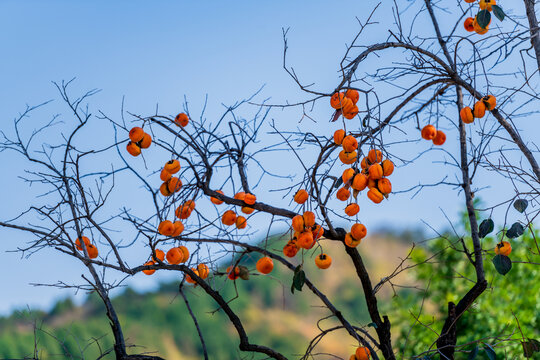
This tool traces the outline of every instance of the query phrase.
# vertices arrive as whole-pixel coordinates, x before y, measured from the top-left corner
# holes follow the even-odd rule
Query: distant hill
[[[8,317],[0,318],[0,359],[20,359],[33,356],[36,346],[39,359],[96,359],[104,350],[112,348],[112,339],[101,301],[95,296],[90,296],[82,306],[76,306],[68,299],[58,302],[48,313],[40,311],[19,311]],[[299,358],[303,354],[310,339],[318,333],[317,321],[327,315],[320,303],[307,289],[301,292],[290,293],[292,273],[278,265],[270,276],[253,276],[247,281],[237,280],[239,297],[231,303],[244,323],[251,342],[275,348],[291,359]],[[164,357],[169,360],[201,359],[201,347],[194,324],[187,311],[184,301],[178,294],[178,282],[160,284],[158,292],[138,293],[129,288],[112,300],[120,316],[127,342],[140,347],[130,352],[146,352]],[[329,270],[323,271],[316,268],[312,259],[306,259],[306,272],[311,279],[356,326],[370,324],[360,283],[341,245],[325,241],[325,250],[333,255],[333,265]],[[262,359],[262,356],[239,352],[236,332],[224,314],[216,310],[217,306],[201,289],[188,286],[187,293],[189,302],[198,318],[211,359],[225,360],[245,358]],[[374,283],[389,274],[410,249],[408,243],[391,236],[372,236],[365,239],[359,248],[367,263]],[[318,353],[335,353],[345,357],[356,346],[349,336],[336,332],[322,341],[316,349]],[[214,280],[226,298],[232,299],[235,295],[235,290],[232,282],[219,277]],[[390,287],[383,287],[379,295],[387,299],[392,298],[393,292]],[[403,276],[398,282],[410,285],[413,281]],[[326,320],[321,323],[325,326],[333,324],[335,320]],[[254,270],[254,263],[242,263]],[[110,354],[103,359],[113,359]],[[37,329],[34,333],[34,322]]]

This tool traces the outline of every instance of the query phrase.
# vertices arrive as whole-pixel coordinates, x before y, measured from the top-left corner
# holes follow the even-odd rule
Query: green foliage
[[[493,5],[492,8],[494,15],[501,21],[503,21],[505,17],[505,14],[503,10],[500,6],[496,5]]]
[[[488,26],[491,20],[491,13],[487,10],[480,10],[477,15],[477,21],[480,27],[484,29]]]
[[[512,262],[509,257],[499,254],[493,257],[492,262],[495,268],[501,275],[505,275],[511,270],[512,266]]]
[[[513,313],[517,317],[525,338],[540,339],[540,315],[537,295],[540,291],[540,266],[515,262],[511,270],[505,276],[501,276],[490,262],[494,257],[494,248],[498,240],[487,236],[482,242],[483,248],[488,251],[484,264],[488,288],[468,311],[459,320],[458,346],[477,342],[480,349],[477,358],[489,358],[497,353],[497,358],[523,358],[522,336]],[[417,248],[413,254],[413,261],[419,265],[412,270],[415,278],[428,290],[414,292],[402,293],[395,298],[393,308],[398,309],[398,321],[394,316],[394,326],[400,329],[399,339],[395,342],[400,354],[410,357],[436,348],[435,343],[437,337],[433,331],[440,332],[447,313],[447,304],[451,301],[455,303],[472,287],[475,277],[474,268],[463,253],[454,249],[463,250],[459,239],[449,236],[432,240],[426,248]],[[533,246],[534,240],[530,233],[525,233],[523,237],[511,240],[513,250],[509,257],[515,261],[526,261],[530,256],[530,250]],[[469,345],[458,349],[464,352],[462,359],[475,353],[475,345]],[[499,349],[496,345],[498,336],[509,336],[510,341],[504,342],[505,350]],[[465,237],[464,241],[468,248],[472,250],[472,240]],[[430,264],[421,264],[434,254]],[[415,316],[420,320],[411,326]]]

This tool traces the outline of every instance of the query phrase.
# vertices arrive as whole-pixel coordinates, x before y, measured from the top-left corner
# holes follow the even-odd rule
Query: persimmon
[[[478,0],[463,0],[467,3],[473,3],[477,1]]]
[[[368,191],[367,195],[369,199],[378,204],[378,203],[382,202],[382,201],[384,197],[382,193],[377,189],[376,188],[372,188]]]
[[[352,152],[358,148],[358,143],[357,139],[353,136],[352,135],[349,135],[345,136],[342,142],[342,146],[344,151],[349,153]]]
[[[169,220],[165,220],[161,222],[158,227],[158,231],[161,235],[168,236],[172,236],[175,230],[174,224]]]
[[[178,249],[182,252],[183,256],[183,260],[182,258],[181,263],[184,263],[188,261],[190,254],[188,248],[184,246],[179,246]]]
[[[228,266],[230,267],[227,267],[226,271],[230,280],[237,280],[240,275],[240,270],[238,266],[236,266],[235,265],[234,270],[232,266]]]
[[[324,227],[323,229],[321,225],[316,225],[313,229],[312,231],[313,237],[316,240],[320,238],[324,235]]]
[[[140,127],[133,127],[129,132],[129,136],[130,140],[134,143],[137,143],[143,139],[145,133],[144,130]]]
[[[359,108],[355,105],[353,103],[353,105],[349,107],[343,108],[342,112],[344,117],[349,120],[353,119],[359,112]]]
[[[203,279],[205,279],[208,277],[209,273],[209,269],[207,265],[202,263],[197,265],[198,276]]]
[[[360,165],[362,169],[367,169],[369,167],[370,163],[368,161],[367,157],[365,157],[361,160]]]
[[[242,212],[249,215],[250,214],[254,212],[255,210],[254,208],[247,206],[243,206],[241,209]]]
[[[378,163],[375,163],[371,165],[370,166],[368,169],[369,174],[369,178],[375,180],[381,179],[383,175],[383,170],[382,166]]]
[[[330,99],[330,104],[332,108],[337,109],[341,109],[343,105],[343,101],[345,98],[345,94],[341,92],[337,92],[333,94]]]
[[[315,263],[318,268],[322,269],[326,269],[330,267],[332,262],[332,260],[330,256],[324,253],[319,255],[315,258]]]
[[[351,233],[347,233],[345,236],[344,242],[346,246],[353,248],[358,246],[361,242],[361,239],[355,239],[352,235]]]
[[[437,132],[436,128],[432,125],[425,125],[421,131],[421,135],[423,139],[427,140],[431,140],[435,137]]]
[[[142,272],[147,275],[151,275],[155,273],[156,270],[154,269],[150,269],[146,270],[143,270]],[[155,263],[152,259],[144,264],[144,266],[154,265]]]
[[[343,187],[338,190],[336,194],[337,199],[344,201],[348,200],[350,196],[350,192],[347,188]]]
[[[350,110],[351,109],[355,106],[351,100],[349,98],[345,97],[342,100],[341,104],[341,108],[342,112],[342,114],[345,110],[346,109]]]
[[[446,140],[446,135],[443,131],[439,130],[438,130],[436,135],[434,139],[433,140],[434,145],[435,145],[439,146],[444,144]]]
[[[189,274],[185,274],[185,281],[188,283],[192,284],[196,284],[196,282]],[[195,268],[191,268],[194,274],[200,277],[199,271]]]
[[[390,180],[386,178],[382,178],[384,179],[380,179],[377,184],[377,187],[382,194],[388,194],[392,192],[392,186]]]
[[[482,98],[482,101],[486,107],[486,109],[491,111],[492,110],[496,107],[497,101],[496,103],[496,98],[492,95],[487,95]]]
[[[179,206],[175,211],[176,218],[177,217],[181,219],[185,219],[189,218],[192,212],[192,209],[187,202]]]
[[[211,197],[210,198],[211,202],[216,205],[218,205],[223,204],[223,200],[217,199],[219,198]],[[224,195],[223,191],[219,190],[216,190],[217,193]]]
[[[337,145],[341,145],[343,140],[345,136],[345,130],[341,129],[339,129],[335,131],[333,137],[334,143]]]
[[[367,231],[366,226],[360,223],[355,223],[351,228],[351,232],[350,230],[351,235],[354,239],[359,240],[363,239],[367,234]]]
[[[291,257],[295,257],[299,250],[299,249],[296,245],[291,243],[287,243],[284,247],[283,250],[283,254],[288,257],[293,258]]]
[[[180,190],[183,185],[181,180],[177,177],[171,177],[167,182],[167,189],[168,189],[170,193],[172,193],[180,191]]]
[[[169,264],[174,265],[180,264],[183,260],[183,256],[184,257],[182,252],[178,247],[174,247],[174,248],[169,249],[166,254],[166,259]]]
[[[345,152],[343,149],[339,154],[339,159],[345,164],[351,164],[355,162],[357,158],[357,151],[349,152]]]
[[[349,89],[345,92],[345,96],[350,99],[355,104],[358,102],[359,98],[359,93],[357,90],[353,89]]]
[[[303,231],[305,226],[304,221],[304,217],[301,215],[297,215],[292,218],[292,226],[293,230],[300,232]]]
[[[354,176],[351,186],[354,190],[361,191],[365,189],[367,185],[368,181],[368,178],[365,174],[359,173]]]
[[[272,272],[274,266],[273,261],[270,257],[265,256],[259,259],[256,264],[256,267],[259,272],[266,275]]]
[[[83,249],[79,238],[77,238],[75,243],[76,247],[79,251],[82,251]],[[86,247],[91,243],[89,238],[85,236],[82,236],[82,238],[83,242]]]
[[[344,169],[342,176],[343,184],[346,185],[349,181],[355,174],[355,173],[354,169],[350,168],[345,170]]]
[[[488,32],[489,28],[489,24],[484,28],[480,26],[481,25],[477,22],[477,18],[475,17],[473,24],[474,30],[477,34],[482,35],[486,34]]]
[[[228,210],[224,212],[221,219],[223,224],[229,226],[235,224],[236,220],[236,214],[235,212],[231,210]]]
[[[474,117],[473,112],[471,108],[467,106],[467,107],[462,108],[460,112],[460,117],[463,122],[467,124],[473,123],[474,121]]]
[[[486,108],[486,106],[483,101],[480,101],[476,102],[473,108],[473,114],[475,118],[481,118],[485,116]]]
[[[163,168],[160,174],[160,178],[162,181],[167,182],[172,176],[173,175],[166,170],[164,169]]]
[[[474,18],[470,17],[467,17],[464,22],[464,26],[465,30],[469,32],[473,32],[474,30]]]
[[[247,221],[245,217],[243,216],[237,216],[235,222],[237,230],[238,229],[242,229],[246,228],[247,224]]]
[[[236,199],[239,200],[244,201],[246,194],[245,192],[239,192],[234,195],[235,200]]]
[[[91,259],[93,259],[97,257],[98,255],[98,250],[96,246],[90,243],[90,244],[87,245],[87,249],[88,257]]]
[[[136,157],[137,156],[141,154],[141,148],[135,143],[131,141],[127,144],[126,148],[129,154]]]
[[[392,161],[388,159],[385,159],[381,164],[383,171],[383,176],[389,176],[393,173],[394,169],[394,165]]]
[[[144,135],[142,139],[140,140],[139,145],[142,148],[140,149],[145,149],[149,148],[152,142],[152,138],[148,133],[144,133]]]
[[[355,352],[356,359],[359,360],[369,360],[371,356],[370,351],[367,347],[358,347]]]
[[[497,244],[494,250],[496,254],[507,256],[511,253],[512,249],[511,244],[507,241],[502,241],[502,242]]]
[[[315,214],[311,211],[305,211],[303,215],[304,222],[304,226],[307,228],[310,228],[314,226],[315,224],[316,219],[315,218]]]
[[[480,0],[479,5],[480,9],[483,10],[487,10],[491,12],[492,10],[492,6],[495,5],[496,5],[496,0]]]
[[[176,221],[173,223],[174,227],[174,231],[172,235],[170,236],[175,237],[176,237],[180,235],[183,231],[184,230],[184,226],[182,222],[180,221]]]
[[[163,261],[165,257],[165,252],[159,249],[155,249],[155,258],[152,254],[152,260],[155,262],[159,261],[157,260]]]
[[[345,209],[345,213],[349,216],[354,216],[358,213],[360,209],[358,204],[354,203],[350,203],[352,204],[347,205]]]
[[[372,164],[376,163],[380,163],[382,160],[382,152],[379,150],[375,149],[371,149],[368,153],[367,160]]]
[[[308,200],[309,196],[308,192],[304,189],[299,189],[294,196],[294,201],[299,204],[303,204]]]
[[[371,179],[373,178],[368,178],[368,182],[367,185],[368,189],[376,188],[377,186],[377,180]]]
[[[181,168],[180,164],[178,160],[171,160],[167,162],[164,167],[165,170],[172,174],[176,174],[180,169]]]
[[[184,206],[187,206],[190,210],[194,210],[196,206],[196,204],[194,200],[187,200],[184,204]]]
[[[313,235],[314,234],[310,231],[305,231],[301,232],[298,238],[297,243],[298,246],[305,249],[309,249],[313,247],[315,241]]]
[[[248,205],[254,205],[256,201],[256,197],[255,195],[250,193],[246,193],[244,198],[244,202]]]
[[[169,183],[165,182],[160,186],[160,193],[164,196],[171,196],[173,194],[168,188],[168,184]]]
[[[189,121],[189,118],[187,114],[183,113],[179,113],[175,118],[175,124],[178,126],[184,127],[188,125]]]

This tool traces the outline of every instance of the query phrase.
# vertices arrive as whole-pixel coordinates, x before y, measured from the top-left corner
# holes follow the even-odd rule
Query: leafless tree
[[[216,302],[237,331],[241,351],[260,353],[277,360],[287,357],[266,345],[252,343],[240,318],[219,291],[229,273],[217,267],[224,258],[244,276],[247,270],[241,267],[242,259],[250,253],[266,256],[290,270],[299,286],[305,286],[328,309],[328,316],[338,322],[328,327],[319,324],[320,332],[307,346],[303,359],[315,358],[317,345],[328,333],[345,330],[360,346],[368,347],[374,359],[396,359],[390,318],[379,310],[378,290],[385,285],[394,287],[393,278],[412,267],[410,252],[393,272],[375,285],[358,249],[344,244],[348,231],[335,225],[337,220],[352,220],[333,205],[336,191],[343,183],[338,155],[341,148],[329,134],[321,134],[316,128],[306,131],[284,131],[269,116],[274,109],[300,109],[303,118],[314,121],[313,108],[341,91],[356,90],[360,95],[358,116],[346,121],[338,109],[332,118],[358,141],[358,155],[352,167],[361,172],[361,160],[372,149],[378,149],[404,167],[416,160],[401,157],[387,140],[390,128],[402,134],[400,142],[406,145],[420,138],[420,131],[428,122],[448,129],[460,139],[457,152],[442,147],[449,170],[436,184],[421,183],[408,192],[420,191],[427,186],[450,188],[463,198],[470,226],[469,242],[449,243],[450,250],[461,252],[476,272],[473,284],[457,303],[449,302],[443,328],[432,347],[423,354],[439,354],[441,359],[451,359],[464,347],[458,343],[458,321],[488,287],[484,262],[492,250],[483,248],[476,212],[488,214],[497,207],[510,208],[517,198],[535,206],[523,206],[524,227],[531,227],[538,213],[540,170],[535,155],[539,152],[532,136],[520,133],[518,119],[534,117],[539,96],[540,44],[534,1],[524,0],[524,9],[514,8],[506,17],[503,28],[492,25],[487,35],[468,34],[462,29],[463,20],[478,11],[478,3],[418,1],[392,3],[393,26],[384,41],[370,44],[363,35],[371,27],[379,26],[380,6],[359,23],[359,32],[351,40],[339,65],[340,80],[333,89],[320,90],[301,81],[294,68],[287,63],[288,31],[284,31],[283,66],[307,99],[295,104],[257,103],[257,94],[228,107],[219,119],[207,120],[204,110],[193,114],[186,101],[184,111],[190,119],[187,126],[176,126],[174,115],[159,114],[141,115],[122,110],[121,120],[100,112],[93,115],[87,104],[94,90],[72,99],[69,82],[56,84],[58,92],[70,111],[69,129],[56,144],[36,143],[40,136],[60,126],[57,116],[29,134],[24,123],[41,106],[29,107],[14,120],[14,138],[4,134],[0,151],[14,151],[28,163],[25,181],[45,187],[41,205],[30,205],[24,213],[0,225],[29,233],[34,239],[26,246],[18,246],[19,251],[31,254],[48,247],[79,260],[86,268],[84,283],[73,285],[60,282],[55,286],[95,291],[103,301],[114,338],[116,359],[160,359],[156,356],[143,354],[129,355],[118,316],[108,294],[124,280],[110,281],[109,273],[130,277],[142,271],[179,271]],[[250,212],[267,220],[269,235],[273,223],[291,219],[308,209],[316,213],[317,222],[325,231],[313,249],[300,251],[319,254],[327,242],[339,242],[354,267],[366,302],[372,325],[352,323],[297,265],[265,243],[263,247],[250,242],[250,230],[238,231],[221,223],[223,210],[237,208]],[[178,159],[182,166],[178,176],[183,184],[177,192],[164,198],[155,182],[161,168],[155,168],[144,156],[132,158],[126,151],[127,133],[135,124],[153,137],[152,148],[171,159]],[[516,193],[509,199],[499,199],[484,209],[475,208],[474,195],[488,180],[474,177],[482,170],[506,180]],[[111,210],[111,199],[127,176],[143,189],[151,208]],[[201,202],[211,196],[226,205],[195,207],[179,236],[163,236],[158,230],[158,223],[175,218],[174,211],[189,201]],[[477,119],[472,127],[460,120],[459,112],[466,106],[481,101],[487,95],[496,95],[497,104],[484,119]],[[272,173],[265,167],[264,157],[273,153],[296,158],[302,168],[302,175]],[[250,204],[234,193],[254,194],[260,183],[287,179],[292,185],[275,189],[277,196]],[[157,248],[185,244],[192,252],[187,263],[171,264],[158,258]],[[156,263],[131,266],[124,258],[123,249],[141,241],[148,245],[148,257],[156,259]],[[115,142],[87,145],[98,127],[115,133]],[[92,238],[101,255],[90,258],[87,247],[76,248],[76,239]],[[292,205],[289,201],[298,189],[307,189],[310,199],[306,206]],[[184,280],[179,290],[196,325],[204,349],[204,336],[183,292]],[[136,237],[127,242],[117,230],[129,226]],[[209,264],[212,276],[204,276],[193,267],[202,263]],[[274,142],[260,141],[267,126]],[[530,257],[540,256],[537,239],[535,248]],[[453,21],[439,22],[443,13]],[[523,266],[534,266],[534,261],[525,261]],[[95,164],[97,169],[88,170],[88,164]],[[435,146],[428,151],[437,155]]]

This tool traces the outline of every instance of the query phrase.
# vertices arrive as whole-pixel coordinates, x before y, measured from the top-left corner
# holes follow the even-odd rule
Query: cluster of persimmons
[[[86,248],[86,252],[87,252],[89,258],[92,259],[96,258],[98,255],[98,250],[96,246],[97,245],[92,244],[89,238],[85,236],[81,236],[84,244]],[[79,238],[77,238],[75,243],[77,250],[82,251],[83,251],[83,248],[81,242]]]
[[[368,187],[367,198],[378,204],[392,192],[392,186],[388,178],[394,171],[394,164],[388,159],[384,159],[381,150],[373,149],[360,161],[358,157],[358,141],[353,134],[346,134],[345,130],[341,129],[335,132],[333,139],[335,145],[343,147],[338,156],[342,163],[353,166],[344,171],[342,175],[343,187],[337,190],[336,197],[342,201],[349,201],[352,192],[355,200],[360,192]],[[292,218],[292,238],[283,248],[284,256],[293,257],[300,251],[312,249],[324,233],[323,227],[316,222],[315,212],[307,210]],[[184,230],[183,222],[189,218],[195,208],[195,200],[188,200],[175,209],[173,220],[163,219],[156,230],[162,236],[174,238],[180,236]],[[160,173],[161,185],[158,191],[167,198],[180,191],[183,185],[179,175],[181,167],[179,159],[171,159],[165,163]],[[358,113],[359,94],[356,90],[350,89],[345,92],[337,92],[331,98],[331,105],[336,111],[337,116],[341,115],[347,119],[353,119]],[[164,263],[175,265],[185,263],[190,259],[190,253],[186,246],[174,246],[166,252],[153,246],[150,258],[144,265],[149,266]],[[148,148],[153,140],[141,127],[134,127],[129,133],[130,140],[127,146],[127,151],[134,156],[140,155],[142,149]],[[247,227],[247,219],[230,207],[221,213],[221,223],[226,226],[235,226],[238,231]],[[356,247],[367,234],[367,228],[362,223],[355,223],[345,237],[345,244],[350,247]],[[248,215],[254,212],[257,198],[254,194],[247,192],[239,192],[234,195],[234,199],[242,201],[240,212]],[[247,279],[250,271],[244,266],[236,264],[227,268],[225,273],[229,279],[234,280],[239,278]],[[268,256],[263,256],[256,263],[257,272],[268,275],[274,268],[273,259]],[[328,269],[332,263],[332,257],[322,252],[314,258],[316,266],[321,269]],[[190,269],[202,279],[209,277],[209,269],[206,264],[201,263]],[[360,346],[350,360],[362,360],[370,358],[369,349]],[[304,189],[299,189],[294,196],[294,201],[299,204],[305,204],[309,198],[309,193]],[[179,113],[174,120],[177,126],[185,127],[191,122],[187,114]],[[360,211],[357,202],[351,202],[345,208],[345,213],[349,216],[354,216]],[[97,249],[87,238],[83,237],[89,257],[97,257]],[[225,202],[218,196],[210,196],[210,202],[217,206],[221,205]],[[152,275],[157,270],[150,268],[142,271],[147,275]],[[187,274],[185,280],[189,283],[197,283]],[[77,249],[82,250],[80,243],[77,239]],[[225,195],[222,190],[216,190],[215,193]]]
[[[496,108],[496,98],[492,95],[488,95],[483,97],[480,101],[477,101],[474,105],[472,109],[468,106],[461,109],[460,113],[460,117],[463,122],[467,124],[473,123],[475,118],[482,118],[485,116],[486,110],[490,111]]]
[[[489,31],[489,27],[491,20],[484,26],[479,22],[478,18],[480,13],[473,17],[469,17],[465,19],[464,24],[464,28],[469,32],[475,32],[480,35],[484,35]],[[486,11],[491,12],[496,5],[497,7],[496,0],[480,0],[479,5],[480,11]],[[479,0],[463,0],[467,3],[474,3]]]

